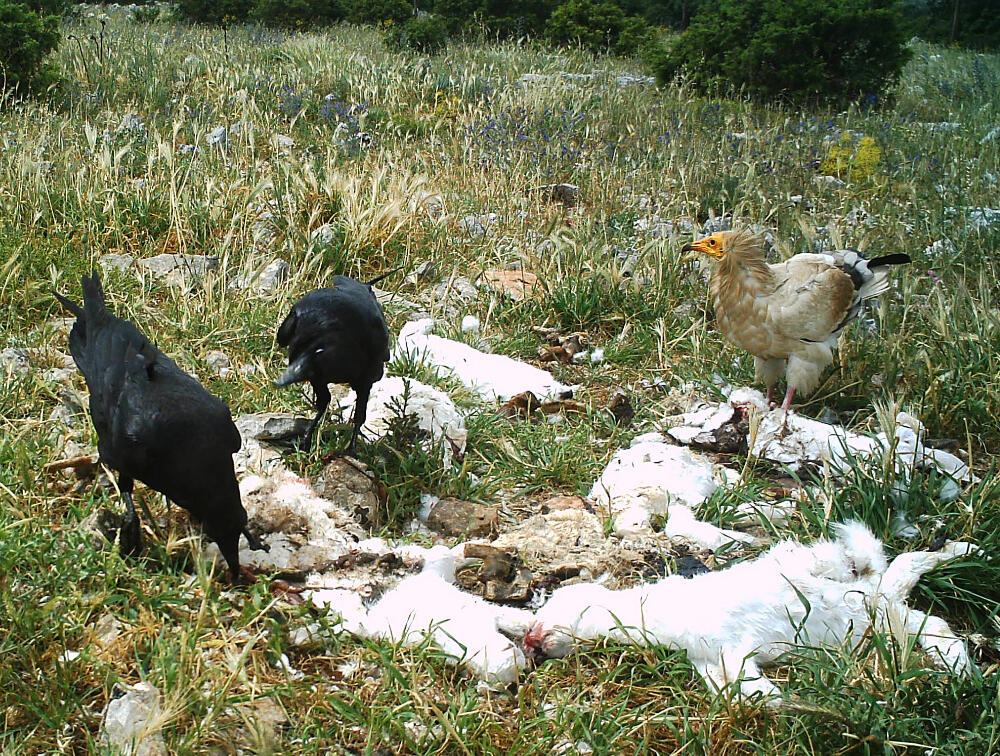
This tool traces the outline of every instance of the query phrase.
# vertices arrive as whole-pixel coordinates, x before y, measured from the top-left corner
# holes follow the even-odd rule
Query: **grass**
[[[132,19],[124,9],[109,12],[105,56],[65,38],[56,56],[68,82],[46,104],[28,103],[0,112],[0,326],[5,348],[64,348],[51,288],[78,297],[79,278],[105,254],[199,253],[220,257],[220,278],[187,294],[129,271],[105,276],[111,303],[238,412],[310,410],[300,394],[269,387],[282,362],[272,334],[293,300],[338,272],[365,278],[431,260],[443,277],[519,265],[539,276],[540,293],[517,303],[486,292],[465,307],[482,321],[481,337],[492,350],[532,361],[541,342],[532,325],[585,331],[606,361],[552,367],[559,381],[578,385],[585,409],[554,424],[498,416],[412,360],[392,368],[446,388],[470,414],[466,460],[448,469],[408,444],[405,425],[383,447],[361,446],[389,491],[376,529],[398,532],[425,492],[500,501],[519,496],[585,492],[614,452],[639,432],[660,428],[670,403],[661,390],[692,382],[710,396],[716,375],[736,384],[752,381],[752,363],[714,331],[703,272],[678,254],[696,224],[729,215],[767,226],[784,256],[827,244],[858,246],[877,254],[906,250],[915,260],[843,342],[838,363],[802,409],[813,416],[829,408],[855,429],[879,430],[878,404],[895,403],[923,419],[931,436],[955,439],[981,478],[954,502],[940,502],[933,476],[916,475],[904,492],[893,491],[877,464],[845,480],[819,480],[786,530],[804,540],[827,534],[830,522],[853,516],[873,526],[892,552],[927,546],[938,535],[978,541],[987,553],[937,570],[919,583],[913,602],[986,639],[976,652],[983,676],[959,681],[937,671],[906,642],[874,634],[857,649],[797,649],[794,662],[771,673],[798,705],[782,714],[708,693],[681,653],[601,644],[532,672],[515,690],[485,693],[433,651],[339,638],[313,649],[292,649],[287,632],[304,621],[332,622],[311,606],[289,606],[272,598],[264,579],[245,591],[227,590],[192,554],[194,540],[176,523],[136,562],[95,548],[78,527],[92,509],[116,497],[96,487],[72,491],[41,469],[62,452],[50,415],[61,404],[60,386],[35,371],[4,378],[0,396],[0,744],[3,753],[99,752],[99,718],[116,681],[147,680],[165,693],[164,738],[175,753],[713,753],[990,753],[998,751],[996,648],[1000,569],[989,557],[1000,547],[1000,425],[999,224],[975,225],[973,208],[1000,208],[1000,148],[979,142],[1000,120],[1000,58],[914,43],[914,55],[891,101],[843,112],[806,112],[696,97],[684,87],[619,86],[614,78],[638,63],[525,44],[455,45],[435,59],[391,53],[372,30],[341,26],[320,34],[292,34],[246,26],[223,31]],[[226,282],[275,258],[291,263],[290,283],[271,297],[231,293]],[[705,515],[724,525],[734,506],[767,492],[771,470],[751,460],[741,487],[712,498]],[[260,698],[275,702],[288,719],[277,731],[246,726],[247,712]],[[616,426],[604,407],[616,387],[627,389],[638,414],[630,426]],[[574,208],[548,202],[534,187],[558,181],[578,184],[582,201]],[[497,213],[487,237],[468,238],[458,224],[466,215]],[[227,352],[237,377],[217,379],[204,361],[215,348]],[[111,649],[94,643],[94,626],[102,617],[123,627]],[[87,8],[64,29],[84,41],[100,29]],[[919,528],[912,542],[897,536],[891,524],[900,510]],[[419,207],[425,193],[440,193],[445,215],[434,219]],[[412,300],[424,289],[397,276],[383,284]],[[70,434],[83,445],[95,441],[86,418]],[[290,457],[300,472],[315,471],[316,458]],[[843,183],[815,179],[824,160]],[[229,139],[213,146],[205,138],[222,125]],[[398,331],[406,315],[390,305],[390,327]],[[595,73],[590,80],[563,80],[561,72]],[[550,75],[545,82],[521,82],[525,72]],[[330,241],[314,241],[313,232],[329,224]],[[344,442],[326,425],[327,448]],[[631,278],[622,261],[636,257]]]

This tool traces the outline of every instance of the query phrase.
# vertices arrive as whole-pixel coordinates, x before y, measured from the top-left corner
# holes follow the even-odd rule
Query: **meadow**
[[[346,26],[302,35],[252,27],[196,28],[118,10],[85,9],[66,23],[57,59],[66,81],[45,103],[9,104],[0,116],[0,348],[32,349],[33,370],[5,372],[0,395],[0,742],[3,754],[100,752],[99,723],[115,681],[148,680],[164,694],[163,735],[170,753],[713,753],[995,753],[1000,751],[998,637],[1000,517],[1000,262],[1000,57],[912,42],[913,57],[890,97],[870,99],[844,112],[793,109],[696,95],[681,82],[659,88],[644,80],[640,63],[523,43],[455,44],[434,58],[388,50],[377,31]],[[615,451],[641,432],[658,429],[671,406],[668,390],[692,382],[706,397],[718,396],[718,382],[752,383],[752,363],[714,330],[703,270],[680,254],[683,243],[729,219],[769,230],[778,256],[850,245],[877,255],[905,251],[915,260],[843,339],[837,363],[799,409],[867,432],[880,429],[880,406],[898,406],[922,419],[930,437],[951,439],[980,478],[951,503],[936,499],[934,481],[917,475],[901,501],[877,468],[840,480],[818,477],[784,534],[807,540],[826,534],[828,523],[855,516],[872,525],[891,553],[928,546],[937,536],[977,541],[985,552],[929,574],[914,592],[914,605],[940,613],[969,638],[982,676],[961,680],[933,668],[908,639],[872,634],[859,648],[799,649],[770,675],[798,703],[783,712],[709,693],[681,653],[604,643],[530,672],[512,690],[486,691],[434,652],[341,637],[318,652],[290,648],[287,630],[315,612],[272,597],[266,579],[237,591],[211,575],[179,517],[139,561],[94,548],[78,524],[97,506],[120,506],[112,490],[65,490],[42,466],[64,456],[66,439],[94,444],[90,420],[64,425],[62,384],[49,373],[67,346],[52,288],[78,299],[80,277],[106,255],[206,254],[221,258],[218,273],[191,290],[127,270],[104,275],[111,305],[239,412],[310,410],[303,394],[270,387],[284,366],[273,333],[294,300],[339,272],[364,279],[432,262],[438,280],[515,267],[538,276],[536,293],[515,301],[485,287],[446,317],[449,302],[422,300],[431,284],[398,273],[380,285],[441,315],[439,333],[461,339],[460,315],[476,315],[488,349],[533,362],[542,342],[533,325],[583,332],[606,354],[603,362],[550,365],[587,408],[558,424],[503,418],[457,394],[470,413],[468,450],[463,463],[448,468],[403,445],[388,455],[364,443],[359,456],[381,474],[390,505],[378,532],[399,536],[427,492],[509,504],[525,498],[586,492]],[[732,507],[764,490],[777,471],[755,460],[734,460],[743,482],[710,501],[705,516],[721,525]],[[228,282],[277,258],[290,263],[289,280],[269,295],[230,290]],[[308,475],[345,439],[327,423],[318,452],[289,456],[290,467]],[[124,629],[112,650],[88,646],[95,622],[110,613]],[[629,425],[616,424],[606,404],[618,388],[628,392],[637,415]],[[265,699],[281,712],[278,728],[252,725],[254,704]],[[540,186],[566,182],[580,187],[576,203],[553,202]],[[220,378],[205,361],[212,349],[227,353],[233,372]],[[436,380],[417,364],[393,364],[389,371]],[[407,316],[390,302],[385,312],[394,333]],[[900,512],[918,531],[905,537],[894,524]],[[156,512],[159,497],[141,491]]]

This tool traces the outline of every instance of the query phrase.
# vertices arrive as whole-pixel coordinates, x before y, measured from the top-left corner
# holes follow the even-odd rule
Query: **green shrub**
[[[267,26],[282,27],[293,29],[310,28],[332,24],[346,18],[346,7],[340,0],[257,0],[251,14],[252,18]]]
[[[429,14],[423,16],[411,18],[402,24],[392,26],[385,35],[386,43],[391,47],[401,50],[410,50],[430,55],[436,54],[446,47],[448,40],[448,31],[444,20],[436,15]]]
[[[688,28],[654,63],[661,82],[682,71],[701,89],[743,90],[755,98],[844,103],[882,92],[895,81],[911,53],[906,49],[898,5],[884,0],[705,0]]]
[[[545,25],[545,37],[554,43],[564,45],[577,44],[596,52],[605,51],[614,46],[625,26],[626,16],[621,7],[610,2],[595,2],[591,0],[571,0],[555,9]]]
[[[407,0],[350,0],[349,9],[347,13],[347,19],[354,23],[365,24],[376,24],[386,21],[391,21],[395,23],[403,23],[413,16],[413,4]]]
[[[903,6],[905,22],[904,26],[907,36],[916,35],[928,41],[943,44],[956,44],[977,49],[1000,50],[1000,17],[995,0],[904,0]]]
[[[186,20],[200,23],[219,24],[234,22],[245,22],[249,17],[254,4],[252,0],[177,0],[175,8],[179,17]]]
[[[40,91],[56,80],[55,66],[44,61],[47,54],[57,46],[60,38],[58,28],[59,18],[57,14],[66,9],[61,3],[46,2],[29,5],[0,0],[0,93],[10,91],[19,95],[31,91]]]

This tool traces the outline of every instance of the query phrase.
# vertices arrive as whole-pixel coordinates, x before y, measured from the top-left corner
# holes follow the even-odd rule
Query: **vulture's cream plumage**
[[[685,246],[683,250],[705,253],[714,260],[710,289],[719,329],[728,339],[754,356],[757,377],[767,385],[769,402],[778,378],[785,373],[788,388],[781,408],[788,410],[795,392],[809,393],[815,389],[822,373],[833,361],[832,351],[841,332],[858,314],[864,301],[879,295],[889,287],[887,266],[910,262],[909,256],[901,253],[867,259],[855,250],[841,250],[818,254],[798,254],[783,262],[772,264],[766,263],[763,240],[749,231],[735,230],[716,233]]]

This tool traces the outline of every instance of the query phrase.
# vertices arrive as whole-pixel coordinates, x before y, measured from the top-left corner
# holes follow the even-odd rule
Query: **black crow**
[[[310,449],[315,430],[331,399],[327,384],[332,383],[348,384],[357,394],[353,432],[347,453],[355,457],[357,439],[367,414],[367,405],[372,385],[383,377],[384,365],[389,359],[389,334],[383,311],[375,296],[372,285],[385,277],[388,273],[366,283],[341,275],[334,276],[332,287],[314,290],[297,301],[277,330],[277,344],[288,349],[289,367],[274,384],[279,387],[302,381],[309,381],[314,389],[316,414],[302,442],[302,448]]]
[[[59,302],[77,317],[69,336],[69,349],[90,390],[89,408],[98,438],[99,458],[118,473],[118,486],[129,512],[119,535],[122,554],[138,554],[142,548],[139,520],[131,497],[135,478],[158,491],[200,520],[206,535],[216,542],[236,582],[240,581],[238,539],[244,533],[252,549],[265,548],[247,529],[247,514],[242,505],[232,457],[242,442],[227,405],[204,389],[197,380],[183,371],[130,323],[108,312],[101,283],[96,272],[82,277],[83,307],[54,292]]]

